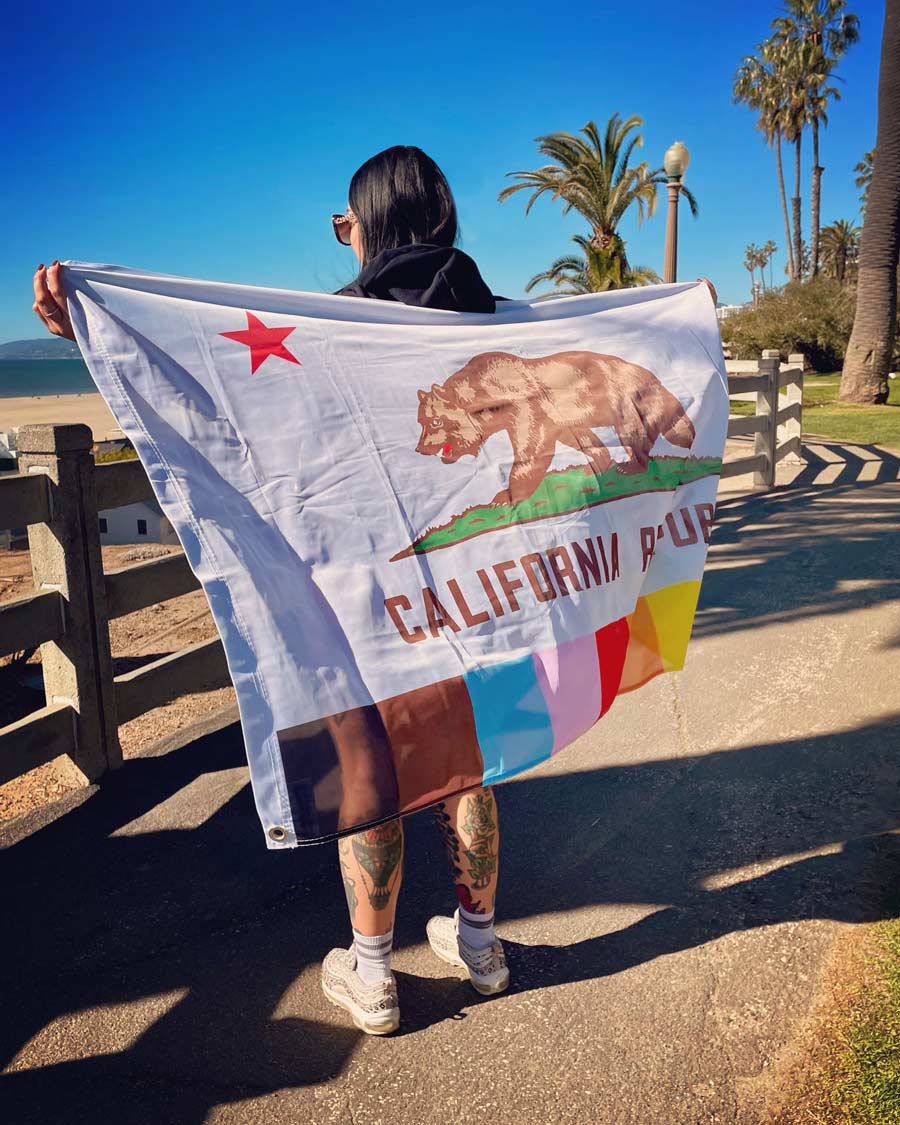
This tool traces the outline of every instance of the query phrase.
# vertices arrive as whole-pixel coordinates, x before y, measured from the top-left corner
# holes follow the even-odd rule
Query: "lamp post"
[[[677,263],[677,243],[678,205],[682,179],[688,165],[690,156],[688,149],[682,142],[677,141],[668,148],[664,157],[664,168],[668,181],[668,205],[663,282],[672,282],[676,281]]]

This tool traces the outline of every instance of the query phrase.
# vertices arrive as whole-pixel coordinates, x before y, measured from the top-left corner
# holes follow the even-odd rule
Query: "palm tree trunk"
[[[801,151],[802,131],[798,130],[795,142],[795,177],[794,194],[792,198],[794,255],[794,280],[800,280],[802,275],[802,254],[801,201],[800,193],[801,179]]]
[[[879,74],[876,156],[865,214],[859,260],[856,314],[843,368],[840,390],[840,401],[881,404],[886,401],[888,393],[887,381],[896,330],[897,300],[896,279],[900,246],[900,0],[886,0],[886,5]]]
[[[783,170],[781,147],[781,131],[776,129],[775,134],[775,154],[779,189],[785,229],[788,276],[793,278],[794,270],[790,223],[788,212]]]
[[[813,116],[812,127],[813,162],[811,189],[811,232],[810,251],[811,275],[816,278],[819,268],[820,218],[820,205],[821,177],[824,170],[819,164],[819,143],[818,120]]]

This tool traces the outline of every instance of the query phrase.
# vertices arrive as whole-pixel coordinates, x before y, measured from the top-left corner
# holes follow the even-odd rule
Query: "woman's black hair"
[[[362,265],[366,264],[383,251],[415,243],[427,243],[451,247],[457,242],[458,228],[456,206],[447,180],[435,162],[416,146],[393,146],[368,159],[353,175],[349,190],[349,205],[358,220],[362,244]]]

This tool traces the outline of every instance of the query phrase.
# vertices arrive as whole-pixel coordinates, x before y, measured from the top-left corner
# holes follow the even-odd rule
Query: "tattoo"
[[[497,829],[493,798],[488,790],[470,795],[466,805],[466,820],[462,827],[469,839],[469,844],[464,853],[469,865],[469,874],[472,880],[472,889],[482,889],[486,888],[497,869],[497,856],[494,848]]]
[[[355,921],[355,914],[358,904],[358,899],[355,889],[356,881],[350,874],[350,868],[348,862],[351,850],[350,841],[342,838],[338,843],[338,848],[341,872],[351,923]]]
[[[399,820],[394,820],[385,824],[356,834],[351,839],[353,853],[363,874],[363,882],[371,907],[375,910],[382,910],[388,906],[399,872],[402,856],[403,834]]]
[[[470,914],[483,914],[487,912],[485,906],[479,901],[473,899],[470,888],[465,883],[458,883],[455,888],[458,902],[460,906]]]
[[[451,869],[451,875],[455,882],[462,877],[462,871],[459,865],[460,855],[460,840],[453,826],[451,818],[446,809],[446,805],[442,802],[434,807],[434,816],[437,827],[442,839],[447,859]]]

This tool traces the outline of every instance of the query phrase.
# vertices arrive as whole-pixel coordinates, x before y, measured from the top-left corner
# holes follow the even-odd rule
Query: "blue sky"
[[[753,114],[730,103],[731,80],[742,56],[764,37],[779,4],[770,1],[595,3],[574,7],[520,0],[505,5],[408,3],[323,5],[184,1],[135,7],[86,1],[76,6],[15,5],[6,18],[2,142],[0,294],[0,341],[42,334],[30,308],[30,277],[36,264],[56,257],[122,264],[182,275],[298,289],[335,289],[354,276],[354,259],[333,240],[328,216],[345,206],[348,178],[368,156],[394,143],[419,144],[443,166],[457,197],[464,241],[496,293],[519,297],[528,278],[567,250],[584,223],[545,199],[524,217],[524,194],[498,205],[505,172],[539,165],[534,137],[553,130],[576,130],[591,117],[604,124],[614,111],[644,117],[644,158],[657,167],[669,143],[681,138],[692,152],[686,180],[701,204],[697,221],[682,208],[679,278],[712,277],[724,301],[746,300],[749,278],[742,265],[745,244],[775,239],[782,268],[784,239],[772,155],[755,131]],[[862,26],[861,41],[841,63],[842,95],[822,140],[823,222],[859,216],[852,167],[874,143],[878,60],[883,4],[877,0],[852,0]],[[656,217],[639,230],[632,219],[622,229],[632,261],[662,270],[665,209],[662,199]]]

